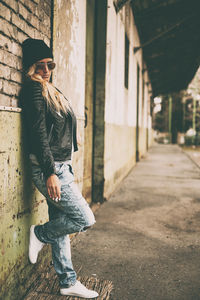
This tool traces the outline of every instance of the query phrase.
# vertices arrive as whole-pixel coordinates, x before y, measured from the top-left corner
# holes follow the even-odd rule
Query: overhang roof
[[[133,12],[141,43],[141,48],[135,48],[134,51],[139,51],[143,50],[143,56],[147,67],[148,73],[152,87],[153,96],[170,93],[187,88],[187,86],[194,76],[198,68],[200,60],[200,0],[132,0],[131,3]]]

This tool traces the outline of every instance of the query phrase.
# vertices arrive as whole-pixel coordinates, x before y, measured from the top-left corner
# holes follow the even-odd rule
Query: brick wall
[[[21,299],[30,283],[29,279],[34,271],[39,273],[39,268],[49,263],[50,257],[50,252],[48,246],[44,251],[41,260],[37,266],[32,266],[28,261],[28,243],[29,229],[31,224],[38,224],[42,221],[48,220],[47,206],[43,196],[31,186],[31,176],[26,149],[24,144],[20,110],[18,107],[18,97],[22,79],[22,53],[21,44],[27,37],[44,39],[47,44],[50,44],[51,34],[51,10],[52,0],[0,0],[0,138],[1,142],[0,151],[0,217],[2,224],[0,231],[1,248],[0,252],[0,299],[9,300]]]
[[[22,61],[21,59],[22,55],[21,44],[27,37],[43,39],[49,46],[51,35],[51,0],[0,0],[0,106],[14,107],[18,107],[18,98],[22,77]]]

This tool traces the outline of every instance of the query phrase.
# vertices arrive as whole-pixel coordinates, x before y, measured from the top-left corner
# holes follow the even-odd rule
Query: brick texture
[[[35,38],[39,38],[50,44],[51,32],[51,10],[52,0],[0,0],[0,106],[12,106],[16,107],[19,106],[18,97],[22,81],[22,53],[21,44],[27,37]]]

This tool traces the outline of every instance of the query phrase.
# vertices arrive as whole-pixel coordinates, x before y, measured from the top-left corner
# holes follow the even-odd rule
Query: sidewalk
[[[199,146],[197,147],[183,147],[184,152],[196,163],[196,165],[200,167],[200,148]]]
[[[117,300],[195,300],[200,299],[200,170],[194,162],[176,145],[154,145],[150,150],[146,158],[140,161],[107,202],[103,204],[96,214],[96,225],[85,233],[78,235],[72,244],[72,256],[76,269],[82,268],[80,272],[80,276],[90,276],[96,274],[97,278],[101,278],[112,281],[114,286],[110,299]]]

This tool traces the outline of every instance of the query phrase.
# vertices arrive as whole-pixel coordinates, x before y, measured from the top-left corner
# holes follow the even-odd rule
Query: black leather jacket
[[[59,114],[48,106],[47,103],[42,94],[42,88],[41,83],[30,80],[23,85],[20,95],[20,100],[22,108],[23,118],[29,146],[29,153],[35,155],[40,166],[46,178],[55,173],[55,161],[64,161],[71,160],[72,144],[74,151],[78,151],[76,133],[76,118],[72,110],[72,108],[66,115],[62,112]]]

